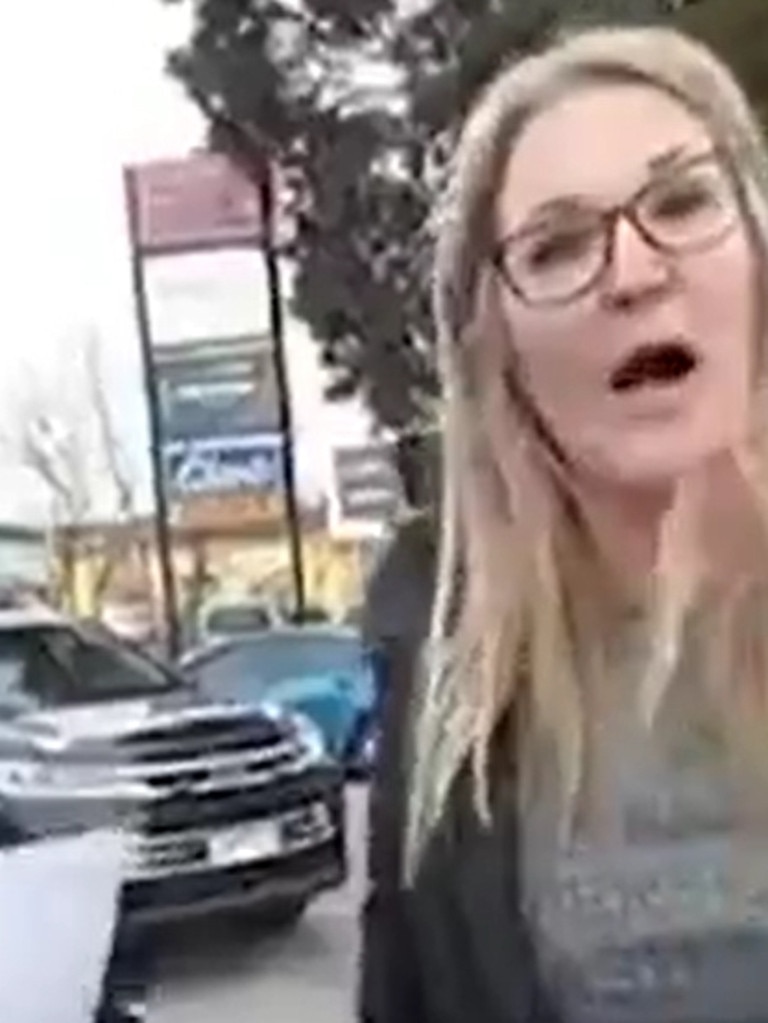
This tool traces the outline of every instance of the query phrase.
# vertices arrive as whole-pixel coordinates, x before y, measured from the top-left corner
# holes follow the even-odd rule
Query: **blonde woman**
[[[399,808],[396,825],[404,856],[401,872],[374,850],[363,950],[362,1017],[371,1023],[762,1023],[768,1020],[768,494],[765,488],[768,428],[762,424],[767,351],[768,164],[757,126],[731,74],[703,47],[667,29],[615,29],[576,35],[504,72],[483,96],[463,132],[439,226],[435,294],[443,364],[446,420],[441,565],[424,680],[401,719],[401,768],[378,779],[375,805]]]

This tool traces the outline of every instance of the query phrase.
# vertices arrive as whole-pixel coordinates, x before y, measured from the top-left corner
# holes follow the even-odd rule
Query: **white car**
[[[232,640],[271,628],[281,623],[283,619],[276,605],[265,597],[220,597],[210,601],[203,607],[198,620],[198,642],[204,645],[222,640]]]

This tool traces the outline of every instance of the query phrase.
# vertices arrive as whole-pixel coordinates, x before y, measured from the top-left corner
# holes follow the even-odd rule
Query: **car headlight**
[[[28,758],[0,759],[0,791],[15,792],[84,788],[99,784],[102,780],[96,777],[95,773],[74,765],[62,765],[34,756]]]
[[[299,713],[291,713],[290,720],[303,753],[308,760],[315,761],[321,761],[327,757],[327,749],[325,739],[321,729],[306,715]]]
[[[95,764],[59,763],[36,757],[10,759],[0,758],[0,792],[19,795],[47,793],[52,796],[71,796],[74,792],[85,798],[103,798],[140,803],[146,796],[145,786],[120,778],[112,766]]]
[[[18,759],[0,759],[0,791],[14,790],[49,782],[49,772],[45,763],[34,758],[22,758]]]

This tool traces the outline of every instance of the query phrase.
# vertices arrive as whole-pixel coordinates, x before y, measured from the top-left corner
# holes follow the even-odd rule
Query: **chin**
[[[705,442],[700,437],[692,438],[681,437],[676,439],[670,438],[648,438],[645,442],[614,446],[602,453],[602,458],[591,460],[591,475],[601,478],[604,484],[640,491],[661,491],[673,489],[681,480],[707,465],[714,458],[733,448],[733,438],[711,438]]]

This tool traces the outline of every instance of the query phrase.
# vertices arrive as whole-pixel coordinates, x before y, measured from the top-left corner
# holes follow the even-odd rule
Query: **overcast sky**
[[[121,167],[127,163],[183,154],[202,140],[203,126],[196,112],[162,70],[167,47],[185,36],[185,13],[152,0],[39,0],[33,4],[13,3],[4,12],[0,48],[0,117],[5,145],[0,168],[0,322],[2,326],[3,372],[0,378],[0,427],[17,417],[19,396],[45,380],[54,392],[66,375],[73,339],[86,330],[99,333],[111,398],[124,437],[128,438],[140,463],[145,463],[145,419],[142,401],[139,353],[134,324],[122,196]],[[299,325],[289,324],[289,339],[303,480],[314,489],[324,482],[328,455],[317,437],[325,429],[338,436],[364,429],[357,411],[326,407],[314,349]],[[0,521],[46,517],[46,496],[27,476],[6,464],[0,473],[0,487],[4,497]]]

